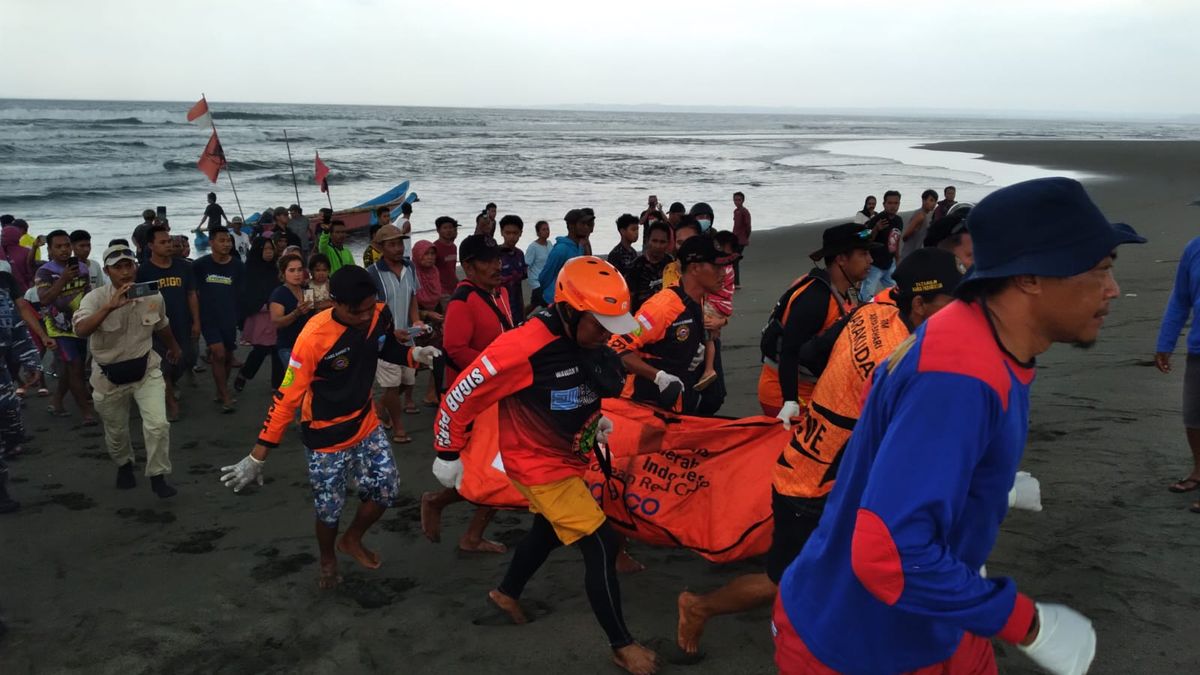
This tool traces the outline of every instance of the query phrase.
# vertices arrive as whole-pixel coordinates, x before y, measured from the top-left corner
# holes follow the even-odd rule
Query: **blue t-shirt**
[[[313,313],[301,314],[290,326],[276,328],[276,348],[280,349],[293,347],[298,336]],[[274,290],[269,297],[268,304],[277,303],[283,307],[285,314],[291,313],[298,306],[299,301],[290,289],[285,285],[281,285]]]
[[[1018,592],[1011,577],[984,578],[978,573],[994,546],[1026,440],[1033,366],[1017,362],[1002,349],[980,305],[957,301],[926,322],[878,368],[860,418],[847,445],[819,525],[781,579],[780,600],[794,628],[814,656],[835,671],[868,675],[911,671],[949,659],[966,632],[1013,642],[1024,638],[1034,615],[1033,601]]]
[[[1178,266],[1174,285],[1165,310],[1155,351],[1162,353],[1173,353],[1180,334],[1190,315],[1200,316],[1200,236],[1190,241],[1185,247]],[[1187,336],[1187,354],[1200,354],[1200,321],[1193,320]]]
[[[217,263],[210,254],[202,257],[193,263],[192,268],[198,296],[201,321],[202,325],[225,326],[236,325],[238,314],[238,296],[244,286],[244,264],[235,256],[223,264]]]

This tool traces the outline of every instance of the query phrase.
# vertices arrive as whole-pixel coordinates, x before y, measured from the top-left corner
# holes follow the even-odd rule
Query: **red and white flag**
[[[329,167],[320,159],[319,152],[316,153],[315,166],[315,179],[320,188],[321,192],[328,192],[328,187],[327,178],[330,172]]]
[[[187,113],[187,120],[198,125],[212,127],[213,123],[211,115],[205,98],[202,97]]]
[[[205,148],[197,165],[200,170],[208,177],[211,182],[216,183],[221,169],[227,168],[227,164],[224,153],[218,138],[214,130]]]

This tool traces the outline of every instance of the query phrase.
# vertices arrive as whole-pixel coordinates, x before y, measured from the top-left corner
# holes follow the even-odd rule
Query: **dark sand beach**
[[[0,518],[0,599],[11,630],[0,646],[0,673],[260,673],[264,672],[521,673],[616,673],[582,590],[583,567],[575,550],[557,551],[525,592],[538,620],[524,628],[505,625],[486,608],[485,593],[499,580],[509,556],[465,556],[454,550],[470,509],[448,509],[442,544],[430,544],[419,533],[417,497],[437,484],[429,471],[431,411],[405,419],[416,442],[396,447],[405,496],[368,539],[385,560],[380,571],[363,571],[343,558],[344,583],[335,593],[317,591],[313,515],[301,449],[294,433],[271,457],[265,487],[236,495],[220,486],[217,467],[240,460],[253,443],[267,406],[266,375],[246,388],[235,415],[222,415],[211,402],[211,377],[205,372],[185,392],[185,417],[171,428],[176,499],[156,499],[143,478],[136,491],[118,492],[99,429],[53,427],[42,399],[29,399],[25,412],[33,453],[11,463],[13,494],[25,504],[21,512]],[[1093,673],[1192,673],[1200,666],[1200,517],[1186,510],[1192,497],[1169,494],[1165,485],[1185,472],[1188,458],[1180,421],[1181,368],[1167,377],[1152,368],[1154,340],[1179,253],[1200,222],[1200,142],[1003,142],[940,143],[936,149],[981,153],[993,160],[1084,171],[1098,176],[1087,185],[1111,219],[1132,223],[1151,243],[1122,250],[1116,271],[1122,290],[1098,344],[1088,352],[1059,345],[1040,358],[1024,467],[1042,481],[1044,512],[1010,514],[988,568],[991,575],[1011,575],[1035,599],[1069,604],[1093,619],[1100,639]],[[666,657],[666,673],[774,673],[767,609],[711,621],[703,641],[706,658],[685,666],[674,646],[676,594],[684,588],[707,591],[759,565],[753,561],[718,567],[684,551],[633,545],[633,553],[649,570],[622,579],[626,618],[635,634]],[[735,298],[737,318],[723,336],[729,398],[724,414],[755,414],[759,327],[780,292],[808,267],[807,253],[819,244],[819,228],[811,225],[756,233],[743,266],[743,289]],[[529,525],[528,515],[501,514],[490,532],[512,545]],[[1002,673],[1036,672],[1014,648],[997,648]],[[888,187],[864,184],[863,194]]]

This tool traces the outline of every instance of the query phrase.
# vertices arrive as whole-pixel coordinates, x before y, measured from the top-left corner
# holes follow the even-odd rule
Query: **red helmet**
[[[555,301],[567,304],[574,309],[591,313],[603,327],[612,333],[620,335],[632,333],[638,325],[630,315],[630,294],[624,278],[611,264],[595,256],[583,256],[571,259],[561,268],[556,281]]]

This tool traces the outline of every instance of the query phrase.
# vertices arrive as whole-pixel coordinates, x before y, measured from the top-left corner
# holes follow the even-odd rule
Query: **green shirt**
[[[342,246],[335,246],[330,243],[330,235],[324,232],[319,235],[317,248],[318,252],[326,256],[330,261],[330,276],[344,266],[351,266],[355,264],[352,255],[349,250]]]

